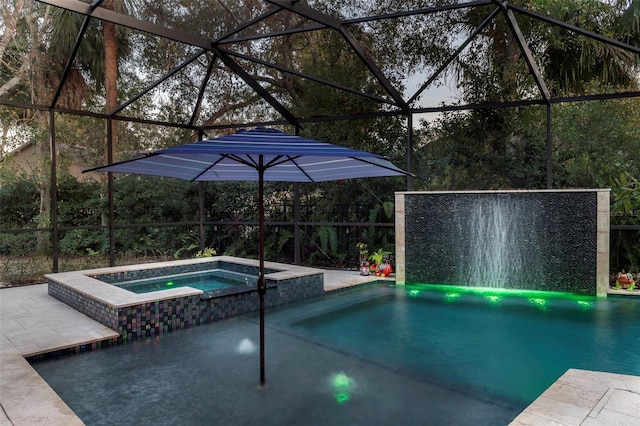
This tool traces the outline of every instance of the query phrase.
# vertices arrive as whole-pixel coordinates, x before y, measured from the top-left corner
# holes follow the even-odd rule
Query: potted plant
[[[378,250],[374,252],[369,256],[369,261],[370,259],[373,264],[377,265],[381,263],[385,257],[389,257],[391,254],[391,252],[386,250],[382,248],[379,248]]]
[[[363,266],[361,265],[368,260],[369,249],[367,244],[362,242],[358,242],[356,245],[356,249],[358,250],[359,256],[359,266]]]

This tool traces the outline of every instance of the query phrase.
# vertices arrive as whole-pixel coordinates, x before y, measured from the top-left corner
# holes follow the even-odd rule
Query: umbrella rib
[[[191,179],[190,180],[191,182],[195,181],[200,177],[206,173],[218,164],[222,160],[224,156],[220,156],[222,157],[216,161],[212,163]]]
[[[394,168],[373,162],[360,157],[348,157],[355,160],[363,162],[381,168],[396,172],[400,172],[408,176],[415,176],[414,174],[394,167]],[[386,160],[386,158],[382,157],[378,157],[378,159],[381,159]]]
[[[147,158],[153,157],[159,155],[159,153],[153,152],[152,153],[148,153],[140,157],[133,158],[110,164],[106,165],[98,166],[93,168],[87,169],[82,171],[82,173],[86,173],[95,171],[99,171],[101,169],[114,166],[125,164]]]
[[[249,161],[249,160],[234,154],[221,154],[221,158],[214,162],[204,169],[194,177],[189,180],[195,181],[206,173],[212,169],[224,159],[226,158],[239,163],[255,169],[257,170],[259,166],[255,161]],[[268,166],[269,167],[273,165],[271,162]],[[250,159],[253,160],[253,158],[249,156]],[[276,157],[277,160],[280,157]]]
[[[269,168],[278,166],[278,165],[286,163],[286,162],[295,160],[295,159],[300,157],[299,155],[294,157],[287,156],[281,155],[279,155],[275,157],[264,167],[267,169]]]
[[[260,166],[258,164],[251,156],[247,156],[248,159],[242,157],[236,154],[221,154],[222,158],[226,158],[236,162],[247,166],[256,169]],[[250,159],[251,161],[247,160]]]
[[[249,154],[247,157],[248,159],[246,159],[235,154],[222,154],[223,157],[226,158],[230,159],[239,163],[253,168],[257,170],[259,166],[259,165]],[[252,161],[247,160],[249,159]]]
[[[301,156],[292,157],[288,156],[287,157],[291,163],[295,165],[298,170],[302,173],[308,178],[310,182],[315,182],[315,180],[298,164],[295,160]]]

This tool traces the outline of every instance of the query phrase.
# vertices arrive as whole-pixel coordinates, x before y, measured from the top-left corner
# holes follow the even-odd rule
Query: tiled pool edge
[[[102,282],[92,277],[108,274],[130,275],[142,270],[147,271],[196,265],[201,270],[208,265],[213,265],[222,262],[226,265],[235,265],[242,270],[249,268],[258,269],[258,261],[227,256],[217,257],[98,269],[46,275],[50,295],[100,323],[118,332],[120,342],[161,334],[259,310],[259,297],[256,291],[238,293],[212,298],[202,297],[204,291],[186,287],[141,294],[136,294]],[[324,271],[316,269],[265,261],[267,288],[264,307],[271,307],[306,299],[324,294]]]

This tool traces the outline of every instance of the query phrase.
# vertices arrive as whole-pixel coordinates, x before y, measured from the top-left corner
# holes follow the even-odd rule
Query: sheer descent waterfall
[[[506,288],[521,280],[523,275],[534,277],[537,253],[531,251],[537,247],[535,234],[522,228],[521,224],[533,222],[536,218],[521,205],[508,197],[480,199],[467,209],[457,206],[454,211],[454,230],[458,243],[455,247],[458,267],[456,282],[462,285],[478,287]],[[522,253],[526,246],[528,253]]]
[[[465,286],[554,291],[593,295],[606,295],[608,287],[609,235],[609,189],[576,189],[572,190],[522,190],[434,192],[396,192],[396,282],[400,284],[441,284]]]

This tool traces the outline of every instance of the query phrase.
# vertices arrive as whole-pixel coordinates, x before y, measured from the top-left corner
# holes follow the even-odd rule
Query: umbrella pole
[[[259,268],[258,291],[260,302],[260,378],[261,386],[265,386],[265,329],[264,298],[266,291],[266,286],[264,272],[264,206],[263,202],[264,182],[264,170],[261,168],[258,169],[259,176],[258,183],[258,216],[259,238]]]

